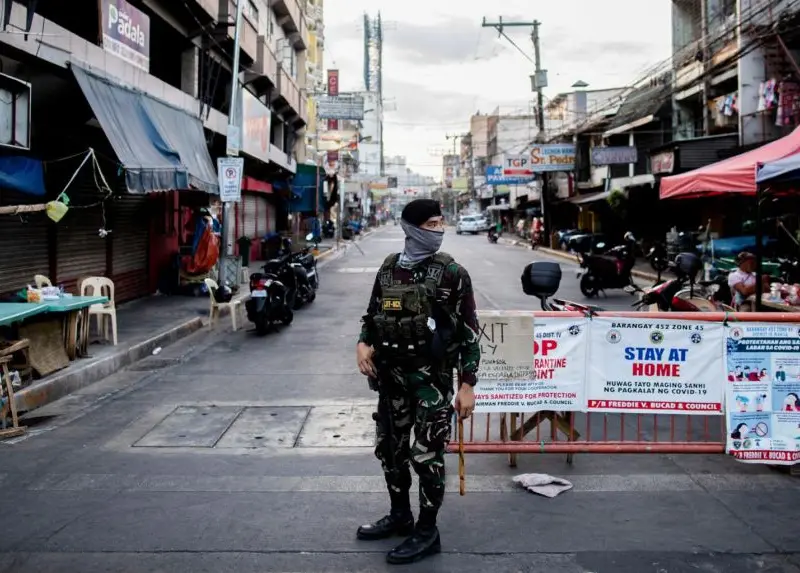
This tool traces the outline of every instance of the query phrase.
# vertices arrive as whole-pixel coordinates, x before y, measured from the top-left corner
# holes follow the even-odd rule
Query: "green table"
[[[103,304],[108,301],[107,297],[101,296],[75,296],[71,297],[63,297],[58,300],[46,300],[39,304],[46,306],[46,312],[58,313],[79,311],[95,304]]]
[[[0,326],[8,326],[16,322],[18,322],[47,311],[47,305],[40,303],[0,303]]]

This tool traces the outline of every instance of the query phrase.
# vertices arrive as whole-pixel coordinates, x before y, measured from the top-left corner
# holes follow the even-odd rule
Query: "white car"
[[[456,229],[457,234],[469,233],[476,234],[487,229],[488,229],[488,223],[484,217],[477,215],[472,216],[465,216],[460,218],[457,224]]]

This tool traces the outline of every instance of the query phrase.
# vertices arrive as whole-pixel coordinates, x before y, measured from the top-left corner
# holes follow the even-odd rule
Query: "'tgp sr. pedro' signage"
[[[150,40],[149,17],[130,5],[124,0],[101,0],[102,20],[102,40],[104,50],[149,73],[149,44]]]
[[[530,158],[526,155],[508,155],[504,157],[504,162],[502,171],[502,175],[506,177],[519,177],[532,176],[534,173],[531,166]]]
[[[529,157],[531,170],[535,172],[573,171],[575,167],[575,146],[572,144],[548,144],[535,146],[531,149]]]

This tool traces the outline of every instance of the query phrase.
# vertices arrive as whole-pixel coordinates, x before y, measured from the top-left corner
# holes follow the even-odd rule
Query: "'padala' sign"
[[[149,73],[149,46],[150,40],[149,17],[123,0],[101,0],[103,48],[107,51]]]

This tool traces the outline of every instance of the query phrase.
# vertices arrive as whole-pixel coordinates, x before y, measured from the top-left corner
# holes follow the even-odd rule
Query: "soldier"
[[[469,418],[475,405],[473,390],[480,358],[479,330],[471,281],[468,272],[450,256],[439,251],[444,236],[444,224],[439,202],[422,199],[409,202],[402,212],[400,223],[406,236],[403,253],[391,255],[385,260],[376,278],[357,347],[357,360],[360,371],[370,379],[370,387],[379,393],[378,412],[374,415],[377,425],[376,456],[381,462],[391,501],[390,513],[376,522],[359,527],[357,537],[363,540],[383,539],[396,535],[410,536],[386,556],[389,563],[409,563],[439,552],[441,547],[436,521],[445,493],[444,455],[450,438],[453,409],[453,368],[460,369],[462,383],[456,395],[455,409],[462,418]],[[410,462],[419,477],[419,518],[415,524],[409,497],[411,483]],[[412,425],[415,429],[415,441],[411,443]]]

